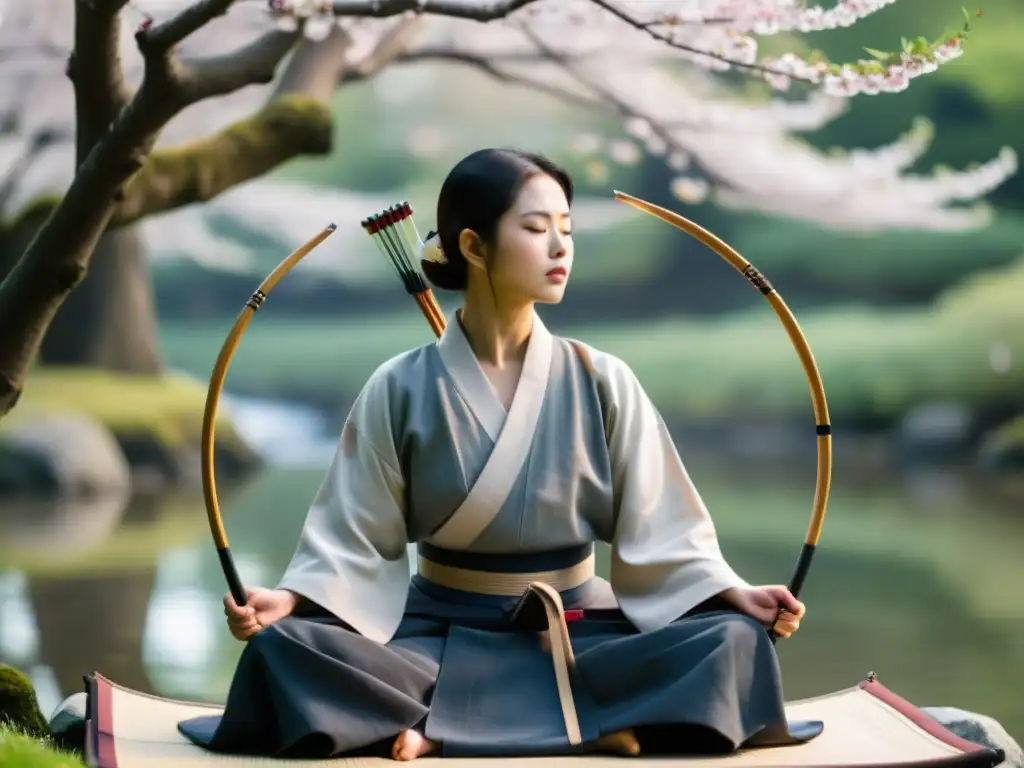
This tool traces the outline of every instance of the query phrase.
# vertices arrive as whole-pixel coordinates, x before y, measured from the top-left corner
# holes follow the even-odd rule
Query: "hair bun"
[[[467,283],[467,273],[464,261],[448,262],[441,263],[434,261],[422,260],[421,265],[424,275],[433,286],[442,290],[457,292],[465,290]]]

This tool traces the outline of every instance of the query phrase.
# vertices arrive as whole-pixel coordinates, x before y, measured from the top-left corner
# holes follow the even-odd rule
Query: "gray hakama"
[[[715,600],[725,589],[748,586],[722,558],[714,526],[655,409],[624,362],[574,341],[552,337],[536,315],[520,382],[507,414],[478,364],[455,316],[439,342],[406,353],[380,366],[359,395],[343,430],[337,453],[307,517],[297,550],[279,586],[302,595],[305,610],[258,632],[244,648],[222,715],[183,721],[178,727],[188,738],[214,751],[309,757],[388,753],[397,734],[417,727],[448,756],[549,755],[579,752],[603,734],[634,727],[644,753],[724,751],[803,740],[819,733],[820,723],[786,724],[778,663],[764,627]],[[610,579],[594,576],[594,541],[611,544]],[[409,543],[418,542],[418,573],[410,579]]]

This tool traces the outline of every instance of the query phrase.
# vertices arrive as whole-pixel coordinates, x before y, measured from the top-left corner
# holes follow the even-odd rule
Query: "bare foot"
[[[598,750],[610,752],[624,756],[636,756],[640,754],[640,745],[632,729],[626,729],[599,737],[595,743],[595,745]]]
[[[410,729],[402,732],[396,739],[392,748],[392,758],[397,761],[410,761],[422,756],[426,756],[433,752],[437,747],[436,743],[428,739],[422,734],[415,730]]]

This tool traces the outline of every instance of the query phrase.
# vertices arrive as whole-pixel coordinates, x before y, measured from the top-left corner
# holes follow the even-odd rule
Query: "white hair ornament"
[[[439,235],[435,230],[427,233],[426,239],[420,241],[421,257],[424,261],[440,264],[446,264],[447,260],[440,244]]]

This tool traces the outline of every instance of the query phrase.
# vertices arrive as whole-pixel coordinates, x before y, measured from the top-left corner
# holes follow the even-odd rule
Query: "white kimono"
[[[537,552],[599,541],[611,543],[610,585],[623,613],[642,632],[662,627],[723,590],[747,585],[722,558],[713,522],[679,456],[663,420],[629,367],[620,359],[577,342],[553,336],[536,315],[520,380],[507,414],[481,368],[455,315],[439,341],[402,354],[381,365],[369,379],[351,409],[329,472],[310,509],[295,555],[279,585],[317,603],[367,637],[386,644],[403,618],[409,584],[408,544],[423,541],[451,550],[498,553]]]
[[[723,559],[710,517],[680,460],[658,413],[627,366],[615,357],[550,334],[536,316],[514,402],[506,414],[454,317],[439,342],[410,351],[383,364],[368,381],[351,410],[330,470],[311,508],[295,554],[279,585],[312,600],[312,611],[277,621],[249,640],[240,660],[223,715],[193,718],[178,725],[190,740],[214,751],[312,757],[383,753],[405,729],[418,728],[448,756],[532,756],[574,754],[603,734],[639,727],[645,753],[688,748],[733,749],[742,744],[780,744],[815,736],[820,722],[793,734],[787,725],[777,660],[766,632],[757,622],[708,600],[728,588],[747,586]],[[465,562],[477,586],[483,574],[544,571],[536,563],[591,549],[596,540],[611,543],[610,579],[581,573],[581,584],[547,596],[548,638],[562,650],[547,652],[507,594],[448,587],[422,571],[410,580],[409,544],[428,554]]]

